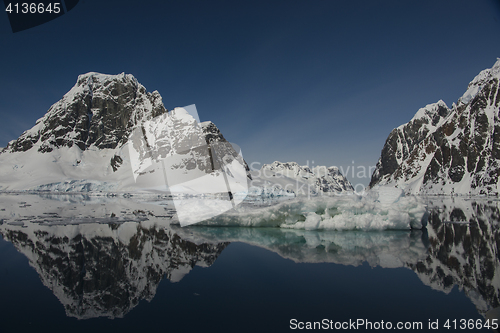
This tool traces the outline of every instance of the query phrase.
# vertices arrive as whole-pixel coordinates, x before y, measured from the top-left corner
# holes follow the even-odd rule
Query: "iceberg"
[[[332,196],[321,196],[310,198],[295,198],[291,200],[284,201],[272,206],[262,207],[256,207],[252,205],[241,205],[230,211],[198,223],[198,225],[213,226],[271,227],[308,230],[398,230],[421,229],[427,224],[427,209],[421,198],[413,196],[405,196],[403,191],[397,188],[389,187],[377,187],[360,196],[355,194]]]
[[[327,196],[284,198],[272,198],[268,201],[236,192],[232,200],[226,196],[186,197],[174,199],[172,197],[155,194],[134,194],[129,197],[85,194],[76,195],[52,194],[48,193],[36,195],[24,194],[11,195],[3,194],[0,215],[0,224],[23,224],[30,222],[46,225],[73,225],[91,223],[111,224],[136,223],[151,225],[157,223],[163,225],[180,224],[181,226],[194,223],[192,231],[200,225],[219,227],[226,226],[276,228],[284,230],[361,230],[365,231],[378,230],[398,230],[421,229],[426,225],[428,213],[424,198],[413,196],[405,196],[401,190],[394,188],[379,187],[366,192],[362,195],[350,194]],[[243,202],[233,208],[232,202]],[[184,216],[178,212],[187,212]]]

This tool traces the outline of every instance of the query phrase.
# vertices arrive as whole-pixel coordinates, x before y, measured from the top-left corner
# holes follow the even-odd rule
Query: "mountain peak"
[[[323,193],[336,193],[353,191],[354,189],[350,182],[342,175],[337,167],[316,166],[311,168],[307,165],[301,166],[295,162],[282,162],[276,161],[270,164],[264,164],[260,171],[254,172],[255,182],[261,182],[277,186],[277,190],[284,189],[288,192],[295,193],[295,195],[317,195]]]
[[[132,127],[144,120],[148,120],[166,112],[160,94],[156,91],[152,93],[147,92],[144,86],[139,83],[133,75],[123,73],[115,75],[111,75],[94,72],[90,72],[78,76],[76,84],[59,101],[55,103],[33,128],[25,132],[16,140],[10,143],[6,151],[25,151],[36,146],[40,152],[49,152],[56,148],[77,146],[83,151],[92,146],[99,148],[114,148],[126,142]]]
[[[500,124],[497,116],[500,111],[500,59],[497,60],[493,67],[482,71],[471,81],[465,93],[450,110],[442,101],[420,108],[411,121],[396,128],[388,136],[370,183],[370,187],[379,184],[383,185],[387,184],[402,188],[408,193],[417,194],[452,194],[475,195],[479,194],[496,195],[500,192]]]
[[[246,177],[235,178],[248,171],[248,167],[239,153],[223,136],[213,123],[207,122],[200,126],[195,106],[191,105],[168,112],[163,105],[162,98],[157,91],[150,93],[130,74],[111,75],[91,72],[79,76],[76,84],[57,102],[51,106],[47,113],[17,139],[10,142],[0,155],[0,189],[27,189],[49,191],[78,191],[157,190],[164,191],[167,187],[173,193],[193,191],[193,181],[188,187],[182,184],[204,176],[210,181],[209,192],[228,193],[227,181],[235,179],[231,186],[233,192],[241,192],[246,186]],[[231,168],[235,176],[224,178],[220,166],[221,161],[232,166],[225,166],[225,170]],[[168,185],[164,171],[166,167],[169,171]],[[155,170],[162,172],[154,174]]]
[[[459,100],[457,104],[462,105],[469,103],[482,89],[486,85],[493,79],[500,80],[500,58],[499,57],[491,69],[489,68],[481,71],[469,84],[467,90],[464,94]]]
[[[83,83],[88,80],[91,79],[97,82],[103,82],[113,80],[132,81],[137,82],[136,78],[131,74],[127,74],[123,72],[119,74],[105,74],[97,72],[90,72],[83,74],[79,75],[77,80],[77,84],[79,84]]]
[[[424,118],[428,118],[435,126],[441,118],[446,116],[449,112],[449,108],[443,100],[439,100],[438,102],[429,104],[424,107],[419,109],[412,119],[412,121]],[[399,127],[404,126],[403,124]]]

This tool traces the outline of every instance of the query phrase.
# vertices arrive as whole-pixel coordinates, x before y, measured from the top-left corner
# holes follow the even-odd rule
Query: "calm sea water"
[[[500,273],[498,201],[429,199],[430,222],[423,231],[345,232],[285,230],[274,228],[239,228],[179,227],[159,222],[168,218],[169,208],[161,207],[164,216],[154,211],[148,216],[134,205],[145,206],[124,199],[59,197],[1,196],[2,222],[0,226],[0,315],[2,332],[138,332],[276,332],[309,331],[300,327],[319,322],[322,328],[334,328],[354,322],[360,323],[359,329],[393,327],[400,323],[413,326],[413,331],[476,331],[477,325],[499,318]],[[130,220],[103,219],[99,216],[117,216],[122,211]],[[439,330],[428,329],[431,321]],[[443,327],[448,319],[451,328]]]

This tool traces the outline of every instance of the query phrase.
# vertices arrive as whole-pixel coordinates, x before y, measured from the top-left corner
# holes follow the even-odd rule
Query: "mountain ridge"
[[[78,76],[76,84],[57,102],[52,105],[44,116],[37,120],[35,126],[24,132],[18,139],[10,141],[3,151],[27,151],[39,142],[38,151],[43,152],[49,152],[58,147],[77,145],[82,151],[94,145],[98,148],[115,148],[121,143],[125,143],[131,127],[143,121],[169,111],[163,106],[162,96],[156,90],[149,94],[133,75],[124,73],[116,75],[112,75],[90,72]],[[119,140],[112,140],[118,137],[122,138]]]
[[[497,60],[493,67],[482,71],[470,82],[465,93],[450,108],[442,101],[428,105],[418,111],[408,123],[399,126],[390,133],[385,143],[369,186],[384,185],[392,185],[403,189],[409,194],[482,195],[498,195],[500,177],[500,95],[498,94],[500,78],[500,59]]]
[[[218,171],[222,165],[242,165],[248,181],[252,180],[249,167],[241,155],[237,146],[228,142],[212,121],[199,122],[196,112],[192,112],[191,106],[167,110],[158,91],[149,92],[133,75],[124,73],[113,75],[90,72],[78,76],[76,83],[61,99],[52,105],[44,116],[37,120],[35,125],[21,134],[19,138],[11,141],[0,153],[0,191],[97,192],[164,191],[173,185],[188,191],[190,186],[180,187],[184,174],[188,174],[187,181],[209,176],[204,182],[211,194],[214,190]],[[325,174],[315,180],[317,184],[308,187],[307,194],[352,191],[352,185],[337,171],[326,168]],[[269,179],[264,184],[270,184],[271,191],[257,190],[260,194],[279,195],[290,195],[290,190],[286,193]],[[167,161],[170,175],[167,186],[165,177],[160,177]],[[232,192],[247,188],[243,178]],[[142,186],[137,182],[142,179]]]
[[[202,174],[212,173],[214,165],[207,167],[207,148],[217,147],[222,159],[234,160],[249,169],[244,161],[226,140],[215,124],[210,122],[199,124],[197,117],[182,107],[169,111],[164,107],[162,98],[158,91],[149,92],[133,75],[124,73],[113,75],[90,72],[78,76],[77,82],[61,99],[52,105],[44,116],[37,120],[36,124],[7,145],[0,154],[0,190],[62,191],[66,192],[95,191],[109,192],[142,190],[144,186],[137,183],[137,171],[146,171],[133,169],[130,152],[136,153],[139,158],[146,159],[147,164],[158,163],[157,158],[167,158],[180,153],[181,160],[187,156],[189,163],[185,165],[175,165],[188,171],[193,170],[193,162]],[[130,148],[128,144],[132,137],[139,145],[136,150]],[[156,159],[151,160],[151,148],[148,144],[154,144],[153,148],[157,150]],[[192,149],[203,150],[202,154],[189,155]],[[162,191],[166,190],[165,178],[162,178]],[[147,133],[146,127],[159,133]],[[154,180],[157,184],[160,177],[156,174]],[[157,122],[165,128],[152,126]]]

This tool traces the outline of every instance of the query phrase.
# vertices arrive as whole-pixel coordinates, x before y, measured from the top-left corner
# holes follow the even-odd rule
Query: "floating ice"
[[[421,229],[427,221],[427,208],[418,197],[410,196],[406,197],[400,189],[385,187],[369,190],[365,195],[342,195],[330,197],[297,198],[267,207],[241,206],[214,218],[198,223],[202,225],[217,226],[237,226],[270,227],[311,230],[375,230],[398,229]]]
[[[380,188],[369,191],[362,196],[354,195],[320,196],[308,198],[304,197],[289,199],[281,197],[266,201],[261,197],[253,198],[246,197],[245,202],[233,208],[233,202],[243,201],[247,193],[234,193],[232,201],[228,194],[218,196],[173,198],[150,194],[135,195],[131,198],[81,195],[2,195],[0,217],[3,224],[23,224],[28,221],[46,225],[101,223],[107,224],[138,223],[190,224],[199,221],[200,225],[215,226],[272,227],[290,230],[353,230],[420,229],[426,224],[427,210],[420,197],[406,196],[398,189]]]

